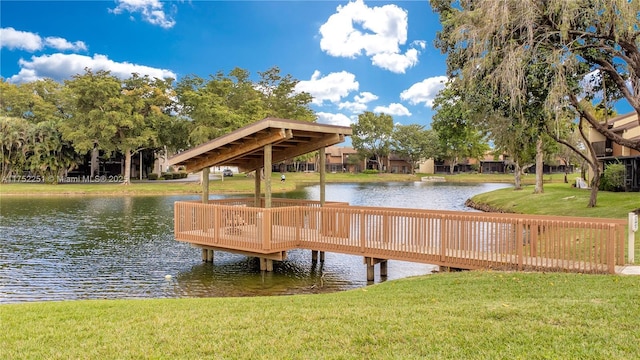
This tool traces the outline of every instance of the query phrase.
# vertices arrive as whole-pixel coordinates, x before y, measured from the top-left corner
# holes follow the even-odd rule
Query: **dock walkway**
[[[332,252],[363,256],[371,274],[373,265],[390,260],[398,260],[432,264],[450,268],[543,271],[565,271],[589,273],[634,273],[634,267],[625,267],[625,220],[481,213],[353,206],[343,203],[328,203],[321,207],[315,201],[275,200],[271,208],[256,207],[254,198],[211,201],[207,204],[196,202],[175,202],[175,238],[207,250],[236,252],[265,259],[267,270],[269,261],[286,259],[286,251],[294,249],[307,249],[317,252]]]

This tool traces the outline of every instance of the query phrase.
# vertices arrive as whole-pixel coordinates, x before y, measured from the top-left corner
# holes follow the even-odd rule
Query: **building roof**
[[[343,142],[346,136],[350,136],[353,132],[350,127],[327,125],[294,120],[274,118],[266,118],[193,148],[182,152],[168,159],[169,165],[178,166],[184,166],[188,172],[197,172],[206,167],[219,166],[237,166],[241,171],[248,172],[261,168],[264,163],[264,146],[272,144],[272,162],[275,163]]]
[[[356,154],[359,152],[351,147],[343,147],[331,146],[326,149],[326,153],[329,155],[333,157],[342,157],[343,155],[352,154]]]
[[[622,132],[622,131],[631,129],[636,127],[639,126],[637,122],[633,121],[631,121],[624,124],[619,124],[621,125],[616,124],[612,124],[614,127],[610,130],[613,132]]]
[[[607,124],[613,124],[621,121],[622,120],[630,120],[637,115],[635,111],[632,112],[616,116],[612,118],[607,120]]]

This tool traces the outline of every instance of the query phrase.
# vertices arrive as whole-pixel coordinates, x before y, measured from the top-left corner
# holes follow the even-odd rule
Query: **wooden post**
[[[388,269],[387,264],[388,266],[388,261],[384,260],[385,261],[380,262],[380,276],[383,277],[387,277],[387,271]]]
[[[374,275],[374,269],[375,263],[373,258],[369,257],[365,257],[365,261],[364,261],[367,267],[367,281],[374,281],[375,276]]]
[[[360,210],[359,223],[360,248],[361,252],[365,253],[366,247],[366,228],[365,224],[366,216],[363,210]]]
[[[634,212],[630,212],[628,215],[628,262],[633,265],[635,261],[635,255],[634,251],[635,247],[635,234],[638,230],[638,215]]]
[[[204,167],[202,171],[202,202],[206,204],[207,204],[209,199],[209,174],[210,172],[208,167]]]
[[[540,231],[540,228],[536,220],[535,224],[530,226],[529,234],[530,244],[530,253],[532,257],[537,257],[538,235]]]
[[[273,270],[273,260],[271,259],[263,258],[259,258],[260,262],[260,270],[263,271],[272,272]]]
[[[255,170],[254,187],[254,193],[255,199],[254,203],[255,207],[261,207],[261,174],[262,170],[263,169],[259,168]]]
[[[325,148],[323,147],[319,149],[319,156],[320,178],[320,206],[323,207],[325,203],[326,193],[325,189],[326,179],[326,155]],[[325,256],[324,251],[320,251],[320,262],[324,262]],[[320,216],[324,216],[321,211]],[[321,219],[321,224],[323,224],[322,217]]]
[[[440,216],[439,230],[440,232],[440,259],[441,263],[445,263],[447,256],[447,240],[446,242],[447,236],[447,220],[446,216]]]
[[[524,258],[523,254],[524,246],[525,246],[523,236],[524,228],[522,219],[518,219],[516,225],[516,242],[517,270],[522,271],[523,267]]]
[[[318,251],[314,250],[311,251],[312,257],[312,262],[315,263],[317,262],[318,258]]]
[[[325,148],[323,147],[319,149],[319,150],[320,184],[320,205],[324,207],[325,201],[325,194],[326,172],[326,161]]]
[[[615,267],[616,263],[615,258],[615,225],[609,224],[608,234],[606,240],[606,261],[608,269],[608,274],[616,274]]]
[[[272,163],[272,144],[268,144],[264,146],[264,165],[265,187],[265,208],[271,208],[271,185]]]
[[[214,256],[214,250],[203,248],[202,249],[202,261],[205,262],[213,262]]]

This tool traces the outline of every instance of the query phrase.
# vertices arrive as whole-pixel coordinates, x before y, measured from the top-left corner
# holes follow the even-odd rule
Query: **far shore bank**
[[[509,188],[478,195],[468,200],[465,205],[482,211],[493,212],[594,217],[625,218],[628,212],[637,209],[640,205],[640,193],[622,193],[600,192],[598,198],[598,206],[594,208],[586,208],[590,194],[588,190],[578,189],[563,181],[564,174],[553,174],[544,176],[545,185],[543,194],[533,194],[534,175],[523,177],[523,189],[519,191]],[[19,183],[0,184],[0,197],[18,197],[91,196],[155,196],[198,195],[202,194],[202,189],[198,176],[191,174],[187,180],[133,181],[129,186],[118,183],[65,183],[61,184]],[[423,176],[433,174],[377,174],[327,173],[326,178],[327,183],[419,182]],[[254,179],[243,174],[236,174],[231,177],[224,177],[213,173],[209,189],[210,195],[233,194],[254,195]],[[278,194],[293,191],[302,186],[319,184],[319,173],[287,173],[286,181],[281,183],[279,172],[272,175],[272,194]],[[445,175],[437,174],[450,183],[513,183],[513,174],[465,174]]]
[[[45,184],[41,183],[8,183],[0,184],[0,196],[52,196],[99,195],[103,196],[168,195],[201,194],[202,190],[198,175],[190,175],[188,179],[149,181],[133,180],[130,185],[124,185],[120,183],[106,182]],[[411,182],[420,181],[425,174],[371,174],[327,173],[326,178],[327,183],[360,183],[383,182]],[[212,174],[209,190],[209,194],[254,194],[254,179],[243,174],[236,174],[232,177],[223,177],[218,174]],[[280,182],[280,173],[274,173],[272,177],[272,193],[276,194],[295,190],[297,186],[314,185],[319,183],[319,173],[286,173],[287,177],[285,182]],[[506,174],[458,174],[444,176],[447,182],[460,183],[509,183],[513,181],[513,177]]]

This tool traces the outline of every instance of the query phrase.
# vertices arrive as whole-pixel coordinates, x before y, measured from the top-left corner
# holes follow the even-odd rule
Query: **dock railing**
[[[325,203],[323,208],[315,201],[283,199],[272,199],[272,208],[254,207],[254,198],[213,200],[208,204],[193,202],[175,202],[175,239],[202,246],[264,254],[300,248],[357,255],[371,258],[410,261],[466,269],[492,269],[566,271],[596,273],[615,273],[615,265],[624,265],[625,253],[624,245],[626,220],[611,219],[526,215],[351,206],[346,203]]]

